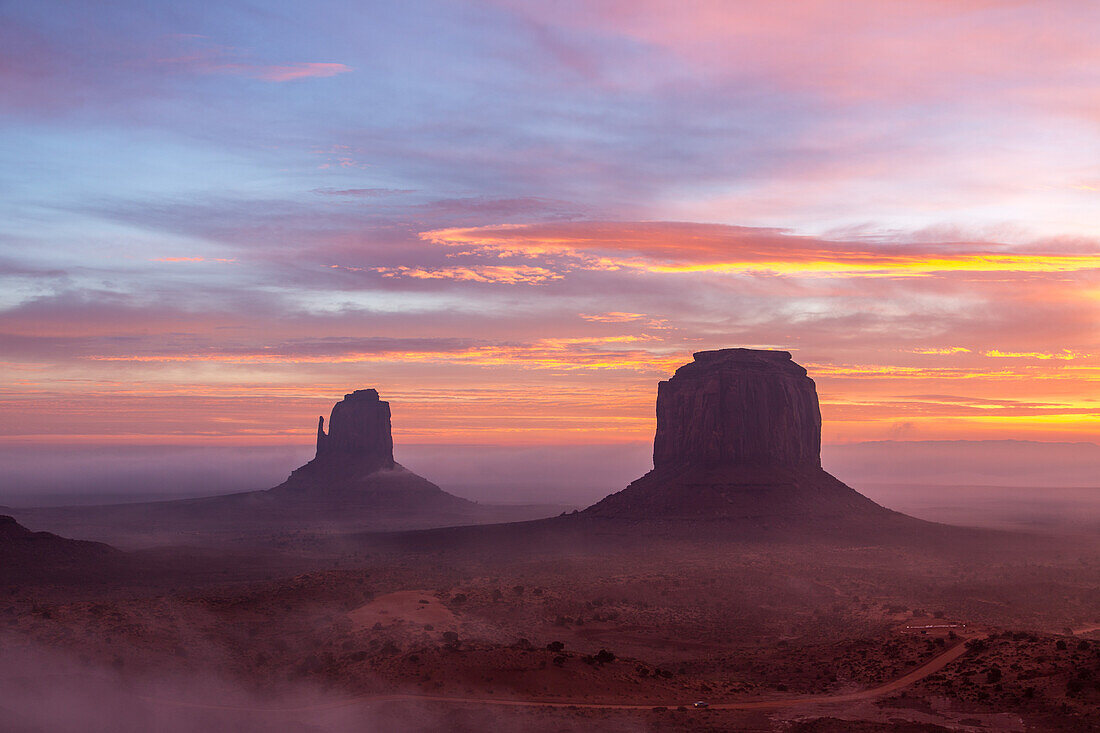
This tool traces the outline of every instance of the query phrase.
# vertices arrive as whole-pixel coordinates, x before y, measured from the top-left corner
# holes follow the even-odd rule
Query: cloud
[[[245,76],[269,82],[286,82],[304,79],[329,77],[353,71],[351,67],[343,63],[323,62],[302,62],[267,64],[251,60],[249,52],[238,48],[213,43],[203,36],[175,34],[167,40],[168,46],[179,51],[178,55],[157,57],[153,62],[164,67],[204,74],[221,74]]]
[[[205,262],[232,263],[237,262],[236,258],[208,258],[200,256],[175,256],[173,257],[165,257],[155,258],[151,261],[160,262],[180,263],[185,262]]]
[[[286,82],[312,78],[326,78],[353,71],[351,67],[341,63],[321,62],[302,62],[286,64],[264,64],[237,60],[240,54],[234,49],[210,47],[199,52],[180,56],[155,59],[155,63],[179,70],[185,70],[201,74],[218,74],[244,76],[270,82]]]
[[[1080,72],[1100,63],[1100,53],[1090,39],[1098,11],[1069,2],[961,0],[957,2],[904,2],[883,4],[872,0],[805,2],[796,6],[722,0],[700,0],[683,9],[658,0],[625,3],[614,0],[567,0],[551,9],[510,0],[497,0],[498,4],[575,37],[583,33],[599,34],[601,40],[628,39],[648,50],[638,61],[659,58],[665,63],[652,65],[649,83],[658,84],[672,75],[689,74],[747,83],[765,81],[782,89],[814,92],[838,104],[857,105],[883,98],[903,104],[944,97],[951,99],[963,88],[982,95],[974,103],[988,101],[988,95],[1008,89],[1033,92],[1053,80],[1072,79],[1083,85],[1095,84],[1095,77]]]
[[[930,355],[948,355],[964,353],[970,353],[971,349],[958,346],[950,346],[948,347],[928,347],[911,349],[910,352],[915,354]]]
[[[815,277],[924,277],[947,273],[1056,273],[1100,270],[1100,254],[1064,253],[1040,244],[1029,248],[988,243],[882,243],[828,240],[796,235],[777,229],[669,222],[571,222],[562,224],[512,225],[445,229],[423,232],[421,237],[436,244],[503,257],[556,258],[572,267],[596,270],[632,269],[668,274],[697,272]]]
[[[1007,352],[996,349],[992,349],[982,352],[984,356],[999,358],[1026,359],[1051,360],[1072,360],[1089,358],[1093,354],[1080,353],[1069,349],[1065,349],[1055,352],[1038,352],[1034,351],[1026,352]]]
[[[353,268],[344,267],[340,268],[353,271],[372,270],[388,278],[409,278],[423,280],[447,280],[511,285],[522,284],[536,284],[555,279],[562,279],[563,275],[543,267],[527,266],[512,266],[474,265],[476,266],[428,268],[401,266],[397,267]],[[336,268],[341,267],[334,265],[330,267]]]
[[[612,370],[651,373],[655,370],[669,369],[686,359],[682,352],[669,350],[660,354],[660,343],[652,343],[658,350],[639,348],[657,340],[639,336],[600,337],[547,338],[525,343],[492,342],[463,339],[334,338],[296,341],[281,344],[246,347],[223,343],[203,343],[200,348],[188,350],[185,343],[171,350],[148,351],[144,348],[113,348],[107,353],[90,353],[80,358],[90,362],[139,363],[195,363],[210,362],[226,364],[366,364],[375,362],[412,364],[421,363],[456,366],[497,367],[515,367],[563,372]]]
[[[323,78],[353,71],[352,67],[339,63],[330,63],[309,62],[287,65],[255,66],[246,66],[240,69],[241,73],[266,81],[279,82],[293,81],[308,78]]]
[[[415,189],[370,188],[337,189],[331,188],[316,188],[311,191],[319,195],[332,196],[361,197],[374,198],[388,196],[393,196],[413,193],[417,193]]]

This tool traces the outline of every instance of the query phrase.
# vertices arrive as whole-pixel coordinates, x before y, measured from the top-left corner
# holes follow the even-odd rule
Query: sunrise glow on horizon
[[[10,4],[0,11],[0,363],[0,444],[266,445],[310,442],[319,415],[352,389],[374,387],[392,404],[395,439],[402,443],[537,445],[643,442],[653,438],[656,386],[697,351],[731,347],[787,349],[818,384],[826,442],[1007,439],[1098,442],[1100,426],[1100,5],[1064,1],[840,2],[474,1],[173,4],[128,0],[105,7]]]

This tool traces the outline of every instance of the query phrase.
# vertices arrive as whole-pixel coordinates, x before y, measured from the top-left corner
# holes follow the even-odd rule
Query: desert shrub
[[[553,641],[546,645],[546,648],[548,651],[559,652],[563,650],[565,646],[563,642],[559,641]]]
[[[459,593],[454,595],[451,599],[452,603],[458,604],[465,603],[468,599],[466,594],[462,593]]]
[[[1003,674],[1001,670],[996,667],[991,667],[986,674],[986,682],[989,684],[993,684],[1001,681]]]
[[[1055,646],[1057,650],[1067,650],[1067,645],[1065,640],[1058,639]]]
[[[596,661],[601,664],[613,662],[616,658],[614,654],[605,649],[601,649],[595,656]]]

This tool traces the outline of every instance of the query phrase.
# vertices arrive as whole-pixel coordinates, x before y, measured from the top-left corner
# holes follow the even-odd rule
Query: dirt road
[[[639,703],[599,703],[571,701],[525,700],[503,698],[473,697],[421,694],[381,694],[357,696],[317,705],[282,708],[256,708],[202,704],[143,697],[145,701],[160,705],[202,709],[244,712],[289,713],[319,711],[353,706],[392,702],[431,702],[508,707],[541,707],[609,710],[648,710],[658,707],[674,707],[691,704],[691,700]],[[807,695],[768,699],[709,704],[709,709],[726,710],[746,710],[779,709],[803,706],[868,700],[903,689],[943,669],[966,653],[966,638],[960,638],[956,644],[912,671],[883,685],[854,692]]]

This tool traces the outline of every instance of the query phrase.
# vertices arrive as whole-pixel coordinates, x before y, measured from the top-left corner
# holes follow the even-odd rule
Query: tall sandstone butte
[[[787,352],[735,348],[695,353],[693,362],[680,367],[671,379],[659,383],[653,471],[584,511],[589,517],[638,520],[691,519],[743,519],[747,526],[788,527],[902,516],[884,509],[825,472],[820,463],[821,419],[815,384]]]
[[[470,511],[474,504],[444,491],[431,482],[403,467],[394,460],[390,404],[381,400],[376,389],[361,389],[345,395],[332,409],[326,434],[323,415],[318,421],[316,457],[294,471],[286,481],[264,493],[285,501],[308,502],[309,511],[322,511],[352,517],[358,511],[369,509],[375,518],[437,513],[461,513]]]
[[[316,458],[330,458],[334,460],[377,462],[380,468],[392,468],[394,465],[390,410],[389,403],[381,400],[376,389],[361,389],[345,395],[333,408],[330,415],[328,435],[324,430],[324,416],[319,417]]]
[[[654,467],[659,468],[686,463],[800,467],[820,467],[820,441],[821,419],[815,385],[804,368],[794,363],[789,352],[742,349],[738,348],[695,353],[693,362],[680,367],[671,379],[659,383],[657,402],[657,429],[654,445]]]

